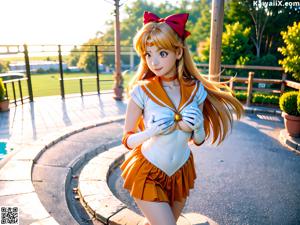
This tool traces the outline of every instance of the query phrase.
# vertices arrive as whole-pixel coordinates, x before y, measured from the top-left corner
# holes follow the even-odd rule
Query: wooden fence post
[[[223,29],[224,7],[224,0],[213,0],[212,2],[211,25],[210,38],[209,71],[209,80],[220,82],[221,62],[221,51],[222,35]]]
[[[230,82],[230,88],[233,92],[234,90],[234,83],[232,79],[233,77],[231,75]]]
[[[247,100],[246,105],[249,106],[250,106],[252,97],[253,80],[254,76],[254,72],[249,72],[248,77],[248,81],[247,96]]]
[[[286,83],[287,74],[285,73],[283,73],[282,76],[281,90],[280,95],[282,95],[283,94],[285,89]]]

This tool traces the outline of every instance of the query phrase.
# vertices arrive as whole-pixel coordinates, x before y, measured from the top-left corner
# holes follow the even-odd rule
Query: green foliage
[[[6,90],[3,83],[2,79],[0,77],[0,102],[4,100],[5,100],[6,96],[5,98],[6,92]]]
[[[299,116],[300,114],[300,113],[297,109],[297,98],[299,93],[296,91],[290,91],[292,92],[287,92],[285,93],[280,97],[279,104],[281,110],[290,115]]]
[[[279,103],[279,96],[273,95],[262,93],[254,93],[253,96],[252,101],[253,103],[268,104],[278,105]]]
[[[249,28],[244,28],[243,25],[238,22],[233,24],[229,24],[225,26],[225,31],[222,35],[222,55],[221,59],[223,64],[233,64],[244,65],[248,63],[252,57],[251,50],[250,52],[251,47],[249,44],[249,37],[251,29]],[[201,61],[207,62],[209,58],[209,49],[210,41],[208,38],[204,46],[200,56]]]
[[[72,52],[68,55],[67,60],[67,64],[70,66],[77,66],[78,63],[80,58],[80,52],[77,52],[78,50],[76,46],[70,51]]]
[[[198,45],[198,52],[199,58],[201,62],[208,63],[209,61],[210,45],[210,39],[208,38],[207,37],[206,41],[199,42]]]
[[[224,6],[224,24],[232,24],[238,21],[246,27],[251,26],[251,19],[249,15],[249,7],[246,7],[245,2],[238,1],[234,0],[227,0]]]
[[[268,55],[265,55],[259,58],[256,58],[256,57],[252,59],[249,63],[249,65],[253,65],[270,66],[278,66],[277,60],[275,56],[271,54],[266,54]],[[271,71],[272,73],[274,72],[272,71]]]
[[[279,7],[270,7],[262,5],[260,6],[254,4],[254,2],[259,3],[260,1],[247,0],[239,1],[233,0],[225,1],[224,24],[231,24],[238,21],[246,27],[251,27],[251,35],[250,33],[253,54],[258,58],[264,55],[270,54],[274,55],[278,59],[280,55],[276,48],[282,45],[283,41],[279,33],[295,21],[300,21],[300,12],[299,7],[291,7],[287,6]],[[264,1],[267,2],[272,2],[270,1]]]
[[[238,22],[235,23],[231,25],[229,24],[225,26],[227,31],[223,33],[222,38],[222,62],[225,64],[238,64],[245,65],[250,59],[250,53],[249,36],[251,29],[249,28],[244,28],[243,25]]]
[[[206,0],[200,0],[200,3],[196,4],[197,3],[194,3],[195,7],[200,13],[198,17],[195,21],[195,23],[188,23],[192,25],[187,27],[188,30],[191,31],[192,36],[191,34],[188,39],[187,37],[187,42],[190,47],[191,51],[196,51],[196,49],[199,45],[199,42],[205,41],[210,36],[211,10],[210,12],[211,7],[211,3]]]
[[[9,69],[9,62],[8,61],[4,61],[0,59],[0,73],[7,72]]]
[[[275,55],[271,54],[267,54],[259,58],[255,57],[254,57],[249,61],[248,65],[267,66],[278,66],[278,61]],[[282,72],[280,71],[276,71],[260,70],[256,70],[255,73],[255,77],[263,78],[276,79],[280,79],[282,75]]]
[[[285,72],[290,72],[294,78],[298,81],[300,81],[300,22],[296,23],[295,21],[293,25],[294,26],[288,26],[288,30],[286,31],[281,32],[285,45],[286,46],[278,48],[278,51],[285,57],[283,60],[279,60],[279,64],[281,64],[285,70]]]
[[[79,61],[78,63],[78,67],[84,70],[85,71],[90,73],[91,72],[95,72],[96,70],[96,60],[95,55],[90,53],[91,52],[84,52],[81,56]]]
[[[158,4],[153,4],[153,2],[142,0],[135,0],[135,1],[125,5],[125,11],[128,17],[122,20],[120,26],[121,42],[121,46],[132,46],[133,42],[133,38],[137,31],[137,30],[141,28],[143,24],[143,13],[147,10],[155,13],[161,17],[165,17],[171,14],[177,13],[188,12],[189,14],[189,19],[186,26],[187,30],[203,35],[208,36],[210,31],[208,26],[210,25],[210,15],[203,15],[206,18],[202,18],[202,14],[207,13],[209,14],[211,0],[181,0],[177,5],[166,1]],[[105,33],[99,31],[96,38],[89,40],[86,44],[92,44],[95,40],[103,45],[114,45],[114,20],[110,20],[105,23],[109,27]],[[87,62],[93,59],[84,52],[80,53],[80,57],[74,52],[69,55],[68,64],[72,66],[76,64],[87,71],[93,71],[95,67],[91,66],[94,62]],[[100,63],[107,65],[113,65],[115,59],[113,54],[101,54],[101,58]],[[187,40],[187,42],[191,48],[195,50],[199,39],[192,34]],[[129,64],[130,57],[127,55],[121,55],[122,64]],[[199,26],[195,29],[195,25],[200,18],[205,20],[204,22],[198,22]],[[138,62],[138,58],[135,56],[135,62]],[[124,52],[129,50],[127,48]]]
[[[226,27],[229,23],[231,31],[227,33],[227,44],[222,43],[222,63],[246,65],[262,65],[277,66],[278,58],[282,56],[276,49],[284,44],[280,35],[280,31],[284,29],[294,21],[299,21],[300,17],[300,10],[294,11],[288,7],[278,7],[258,8],[253,5],[253,0],[238,1],[232,0],[225,1],[224,24],[224,31],[229,28]],[[211,7],[211,0],[178,0],[175,5],[172,1],[166,1],[159,3],[160,1],[135,0],[124,5],[125,13],[128,16],[120,22],[121,46],[132,46],[133,42],[133,38],[137,31],[143,24],[143,15],[144,11],[152,11],[161,17],[165,17],[171,14],[176,13],[189,12],[189,19],[185,28],[193,34],[187,38],[186,41],[193,53],[199,52],[198,55],[201,62],[209,62],[209,45],[206,41],[210,33]],[[99,31],[96,33],[98,42],[105,45],[114,45],[114,20],[108,20],[106,24],[108,28],[105,32]],[[68,61],[68,65],[74,65],[81,61],[81,65],[86,68],[88,64],[92,65],[92,63],[82,63],[84,60],[80,57],[90,58],[84,53],[78,53],[72,52]],[[114,56],[110,54],[102,54],[101,52],[99,62],[108,65],[114,64]],[[123,64],[129,64],[129,55],[121,55],[121,60]],[[239,30],[233,26],[238,22],[244,26]],[[263,72],[263,77],[268,77],[273,75],[267,72]],[[135,56],[135,63],[139,59]],[[91,44],[89,40],[86,44]]]
[[[264,93],[256,92],[254,92],[251,101],[251,103],[261,104],[265,104],[278,105],[279,103],[279,96],[275,94]],[[238,100],[242,101],[246,101],[247,99],[247,92],[243,91],[237,91],[235,92],[235,96]]]
[[[79,49],[82,51],[83,51],[80,55],[77,65],[80,69],[82,69],[87,72],[95,72],[96,70],[96,63],[95,50],[94,46],[83,46]],[[92,38],[94,39],[90,39],[85,45],[99,45],[101,42],[101,38]],[[102,53],[99,52],[98,55],[98,64],[102,62],[103,57]],[[77,61],[74,59],[73,57],[74,61]]]
[[[246,101],[247,97],[247,93],[245,92],[237,91],[239,92],[235,92],[235,96],[238,100],[242,101]]]

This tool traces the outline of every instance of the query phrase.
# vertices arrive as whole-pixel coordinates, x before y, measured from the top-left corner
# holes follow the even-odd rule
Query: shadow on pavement
[[[214,220],[219,224],[300,224],[300,157],[284,148],[277,139],[279,132],[283,126],[281,118],[277,116],[257,115],[246,115],[242,120],[234,123],[232,132],[224,142],[217,147],[210,145],[209,141],[199,147],[192,146],[197,174],[195,186],[191,191],[185,207],[182,213],[195,212],[200,213]],[[114,171],[109,180],[109,185],[115,195],[131,209],[140,214],[141,213],[127,191],[122,188],[123,182],[120,176],[121,172],[119,168]]]

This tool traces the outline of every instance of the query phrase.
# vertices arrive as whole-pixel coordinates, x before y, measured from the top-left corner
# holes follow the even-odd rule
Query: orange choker
[[[167,78],[163,76],[162,76],[159,78],[163,81],[168,81],[166,82],[171,81],[172,81],[176,79],[177,79],[177,74],[171,77]]]

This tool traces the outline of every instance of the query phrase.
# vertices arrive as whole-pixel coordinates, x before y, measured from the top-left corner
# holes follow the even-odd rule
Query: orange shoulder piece
[[[174,110],[176,110],[172,102],[163,88],[161,84],[158,76],[156,76],[146,80],[146,82],[141,86],[143,90],[152,101],[159,105],[160,105],[164,107],[168,107]]]
[[[191,103],[193,100],[199,88],[199,82],[194,82],[193,84],[189,85],[185,85],[183,81],[181,81],[180,84],[181,96],[181,100],[179,106],[179,112],[187,105]]]

